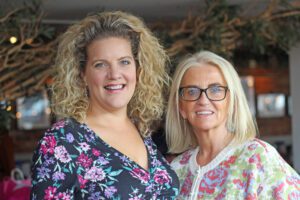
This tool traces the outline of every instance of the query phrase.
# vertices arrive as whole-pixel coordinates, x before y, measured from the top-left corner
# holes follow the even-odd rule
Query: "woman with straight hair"
[[[209,51],[201,51],[185,58],[178,66],[174,76],[169,99],[166,120],[166,135],[170,153],[183,153],[172,161],[171,165],[178,175],[180,183],[180,194],[178,199],[300,199],[300,177],[281,157],[271,145],[255,137],[258,133],[255,120],[251,114],[239,77],[233,66],[225,59]]]

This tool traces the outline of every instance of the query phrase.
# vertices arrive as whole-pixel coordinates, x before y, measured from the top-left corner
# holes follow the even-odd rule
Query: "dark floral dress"
[[[105,199],[127,199],[134,200],[147,199],[151,200],[158,199],[175,199],[178,193],[179,183],[178,179],[175,173],[157,149],[151,138],[145,138],[144,141],[148,155],[148,172],[143,168],[126,156],[103,141],[90,129],[85,124],[81,124],[73,119],[68,119],[57,122],[49,129],[41,140],[37,149],[33,157],[32,176],[32,184],[31,199],[44,199],[48,200],[57,199],[61,200],[78,199],[96,200]]]

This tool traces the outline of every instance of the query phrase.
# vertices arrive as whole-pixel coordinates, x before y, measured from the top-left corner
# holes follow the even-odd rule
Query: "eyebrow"
[[[134,60],[135,59],[131,56],[123,56],[125,57],[121,57],[117,60],[128,59]]]
[[[217,86],[223,86],[223,84],[217,83],[212,83],[208,85],[208,87]],[[182,86],[179,87],[192,87],[201,88],[197,85],[186,85]],[[203,89],[202,87],[201,89]]]
[[[132,56],[123,56],[119,58],[118,57],[118,61],[125,59],[135,60],[134,59]],[[109,62],[105,59],[99,58],[101,59],[98,58],[94,60],[93,59],[92,64],[96,64],[95,63],[100,61],[103,62]]]

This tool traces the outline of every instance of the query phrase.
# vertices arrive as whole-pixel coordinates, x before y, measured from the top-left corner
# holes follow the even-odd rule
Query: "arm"
[[[265,172],[264,180],[262,186],[265,189],[261,191],[261,196],[265,195],[270,197],[274,199],[296,199],[300,198],[300,177],[292,167],[287,164],[275,149],[270,145],[266,143],[266,152],[263,156],[264,160],[263,164],[263,168]]]
[[[32,184],[31,199],[69,199],[74,199],[74,195],[75,183],[77,183],[76,171],[75,166],[76,166],[71,154],[69,152],[70,145],[65,141],[61,132],[61,131],[65,129],[58,129],[52,128],[49,132],[48,131],[42,139],[41,139],[33,157],[32,176]]]

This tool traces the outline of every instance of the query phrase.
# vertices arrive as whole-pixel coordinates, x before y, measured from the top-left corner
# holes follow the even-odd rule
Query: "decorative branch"
[[[46,81],[50,76],[50,71],[49,67],[53,60],[57,43],[57,40],[54,36],[52,27],[47,26],[40,24],[44,14],[40,8],[40,2],[38,1],[32,0],[32,2],[26,4],[21,8],[17,8],[4,14],[4,16],[0,18],[1,25],[0,26],[0,33],[5,37],[0,40],[1,47],[0,54],[0,80],[0,101],[5,100],[12,100],[18,97],[31,94],[38,91],[45,89]],[[18,37],[17,43],[11,44],[8,39],[12,36]],[[52,38],[46,38],[49,34]]]
[[[235,51],[240,48],[247,49],[253,53],[265,54],[272,46],[287,51],[295,42],[300,41],[300,7],[294,6],[293,2],[290,3],[284,0],[271,0],[264,10],[254,16],[248,16],[243,13],[241,7],[237,5],[228,5],[225,0],[212,0],[207,2],[206,6],[199,15],[194,15],[189,14],[183,21],[173,25],[164,36],[168,46],[167,50],[170,56],[175,57],[188,52],[194,52],[202,49],[211,50],[229,58],[233,57]],[[286,35],[285,39],[281,35]]]

